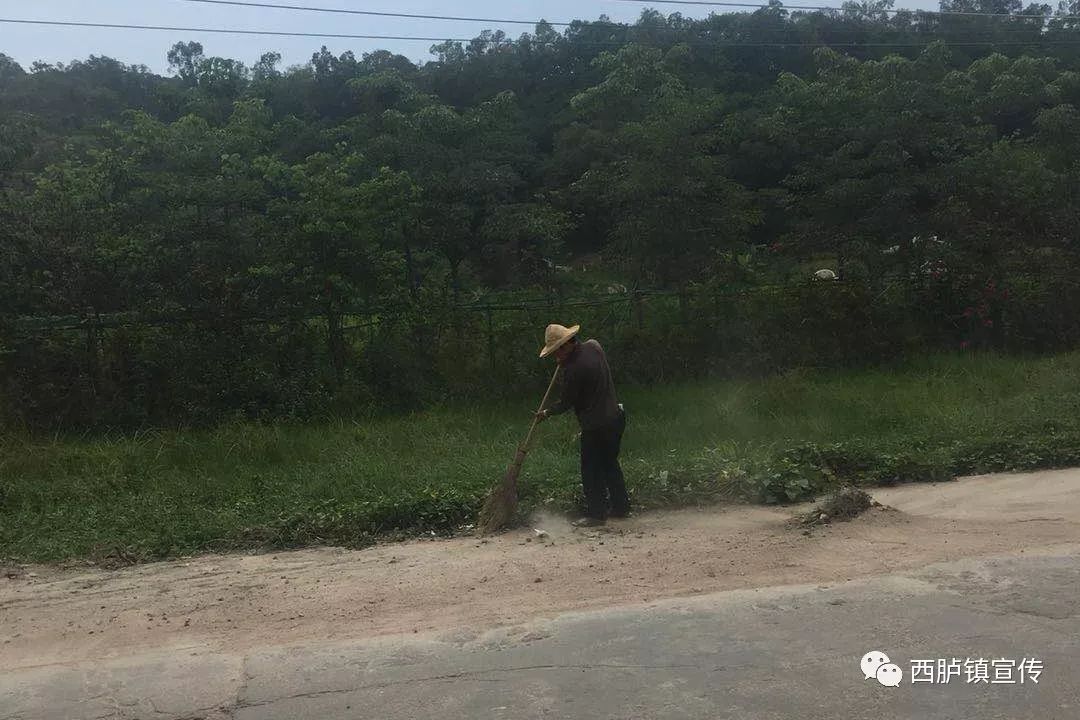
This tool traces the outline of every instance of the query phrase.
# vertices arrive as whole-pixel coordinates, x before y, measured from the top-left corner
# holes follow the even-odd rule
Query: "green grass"
[[[360,545],[394,534],[448,532],[470,522],[487,489],[501,476],[529,421],[535,398],[519,396],[499,406],[441,408],[409,416],[311,426],[235,424],[208,431],[166,431],[116,437],[45,439],[13,434],[0,439],[0,558],[45,561],[116,556],[142,560],[212,550],[295,546],[321,542]],[[626,390],[623,399],[630,412],[622,464],[638,505],[644,507],[705,502],[735,493],[766,501],[801,500],[842,481],[874,483],[943,477],[953,473],[1080,463],[1080,353],[1040,359],[953,356],[924,359],[896,369],[833,374],[796,372],[760,381],[701,382]],[[545,505],[560,510],[573,507],[579,491],[574,422],[568,417],[547,422],[523,472],[524,509]]]

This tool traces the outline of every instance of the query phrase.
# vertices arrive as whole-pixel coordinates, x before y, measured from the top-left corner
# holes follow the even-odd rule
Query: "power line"
[[[596,20],[579,20],[574,22],[539,20],[530,20],[438,15],[316,7],[236,0],[178,0],[180,1],[216,5],[287,10],[395,18],[487,23],[496,24],[512,24],[534,26],[545,24],[553,27],[594,26],[607,26],[615,28],[628,28],[632,26],[628,23]],[[653,31],[678,32],[678,28],[649,28]],[[766,29],[770,32],[777,32],[777,29]]]
[[[54,21],[0,18],[0,23],[7,23],[46,26],[140,30],[203,33],[296,37],[308,37],[334,39],[360,39],[441,42],[472,42],[472,39],[456,38],[356,34],[258,30],[166,26],[64,21]]]
[[[382,40],[436,42],[485,43],[495,45],[513,45],[518,41],[504,39],[436,37],[284,31],[144,25],[0,18],[0,23],[46,26],[203,33],[285,37],[305,37],[329,39]],[[731,47],[815,48],[819,47],[874,48],[927,47],[935,42],[948,46],[965,47],[1021,46],[1042,45],[1080,45],[1080,40],[1050,40],[1035,38],[1025,41],[941,41],[919,42],[830,42],[826,41],[808,42],[706,40],[685,43],[692,46]],[[619,47],[636,40],[616,41],[579,40],[561,37],[551,41],[532,39],[535,44],[553,44],[564,42],[569,45],[588,46]]]
[[[539,20],[502,19],[488,18],[434,15],[347,9],[301,6],[259,2],[249,2],[238,0],[182,0],[180,1],[216,5],[303,11],[325,13],[416,19],[454,21],[528,25],[533,26],[543,23],[553,26],[564,27],[571,27],[574,23],[569,22],[555,22]],[[597,24],[609,24],[614,25],[619,23],[604,23]]]
[[[427,21],[446,21],[468,23],[488,23],[500,25],[526,25],[534,27],[544,24],[553,27],[595,27],[630,28],[634,26],[629,23],[618,23],[607,21],[590,21],[558,22],[539,19],[532,21],[494,17],[473,17],[454,15],[430,15],[415,13],[400,13],[369,10],[356,10],[337,8],[313,8],[307,5],[292,5],[269,2],[254,2],[247,0],[178,0],[182,2],[196,2],[204,4],[238,6],[242,8],[253,8],[321,13],[403,18],[408,19],[427,19]],[[679,28],[671,27],[649,27],[648,31],[680,32]],[[784,28],[758,28],[757,32],[779,33],[789,31]],[[839,32],[855,31],[868,32],[875,28],[835,28]],[[761,8],[762,5],[746,4],[752,8]]]
[[[496,23],[504,25],[539,25],[543,23],[556,27],[572,27],[575,23],[545,21],[541,18],[536,21],[490,17],[469,17],[453,15],[427,15],[416,13],[398,13],[369,10],[356,10],[337,8],[312,8],[306,5],[290,5],[268,2],[253,2],[245,0],[179,0],[183,2],[195,2],[214,5],[232,5],[244,8],[262,8],[274,10],[292,10],[304,12],[387,17],[399,17],[432,21],[454,21],[468,23]],[[620,2],[715,6],[722,8],[739,8],[761,10],[769,10],[773,5],[750,2],[724,2],[708,0],[614,0]],[[927,15],[956,15],[976,17],[1035,19],[1046,19],[1041,15],[1018,15],[1010,13],[989,13],[943,10],[880,9],[880,12],[897,14],[908,13]],[[845,9],[829,5],[782,5],[781,10],[810,10],[822,12],[841,12]],[[626,24],[600,21],[577,21],[578,24],[599,25],[622,25]],[[1051,19],[1080,19],[1080,15],[1053,15]]]
[[[767,4],[722,1],[718,0],[609,0],[616,2],[632,2],[638,4],[659,4],[727,7],[753,9],[804,10],[824,12],[833,12],[844,11],[844,7],[801,5],[785,5],[775,6]],[[928,15],[984,17],[1007,19],[1045,20],[1048,16],[1038,15],[1026,15],[1006,13],[994,13],[971,11],[950,11],[936,10],[877,8],[873,11],[889,14],[902,14],[906,13]],[[1052,19],[1080,19],[1080,15],[1057,15],[1048,17]]]

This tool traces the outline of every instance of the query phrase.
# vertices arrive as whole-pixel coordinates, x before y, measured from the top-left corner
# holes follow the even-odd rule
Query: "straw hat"
[[[556,324],[547,325],[545,332],[545,345],[540,352],[540,357],[544,358],[550,355],[556,350],[578,334],[581,325],[575,325],[569,328]]]

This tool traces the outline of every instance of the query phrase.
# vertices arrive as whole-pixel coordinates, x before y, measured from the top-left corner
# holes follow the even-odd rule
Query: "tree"
[[[264,82],[277,79],[281,77],[281,72],[277,69],[277,65],[281,62],[282,57],[280,53],[274,52],[268,52],[261,55],[260,59],[253,68],[252,73],[253,79],[257,82]]]
[[[170,70],[180,77],[186,84],[193,86],[197,84],[200,66],[204,58],[203,47],[199,42],[176,42],[167,54],[167,58]]]
[[[302,65],[282,69],[280,54],[268,51],[251,67],[184,41],[168,50],[169,78],[102,56],[24,68],[0,54],[0,332],[5,332],[2,383],[29,415],[76,423],[117,414],[131,422],[215,419],[227,411],[293,415],[378,393],[376,378],[395,373],[394,387],[413,388],[418,377],[440,378],[438,354],[452,352],[433,319],[470,295],[581,292],[595,280],[678,289],[706,281],[720,287],[805,278],[817,267],[839,267],[844,284],[811,286],[791,303],[839,302],[824,315],[838,321],[860,303],[882,303],[864,312],[866,357],[884,357],[898,335],[879,331],[902,320],[911,342],[954,343],[958,325],[989,322],[982,339],[1004,346],[1034,337],[1047,349],[1080,339],[1080,326],[1049,298],[1079,298],[1069,284],[1080,264],[1074,236],[1080,208],[1080,52],[1071,11],[1009,0],[956,0],[950,9],[1011,14],[1010,21],[894,10],[890,0],[871,0],[828,11],[769,5],[750,13],[717,14],[701,20],[646,9],[635,23],[577,22],[560,31],[543,21],[513,42],[501,32],[434,46],[435,60],[419,65],[386,50],[357,55],[321,49]],[[27,321],[69,324],[83,322],[77,333],[12,336]],[[1031,311],[986,294],[1023,288]],[[817,312],[817,303],[779,310],[762,301],[762,313]],[[569,264],[594,266],[596,273],[553,272]],[[348,332],[382,322],[371,338]],[[101,404],[106,385],[117,404]]]
[[[22,78],[26,73],[20,65],[7,55],[0,53],[0,88],[13,80]]]
[[[623,257],[629,259],[636,282],[680,283],[694,280],[722,260],[732,263],[747,240],[749,229],[760,220],[760,211],[753,205],[752,196],[726,174],[726,159],[719,153],[715,129],[721,115],[721,100],[714,92],[688,88],[671,68],[685,48],[675,48],[666,55],[652,49],[632,45],[616,53],[606,54],[597,61],[609,72],[602,82],[571,100],[580,120],[602,136],[597,145],[584,150],[594,158],[569,188],[578,208],[594,202],[605,210],[610,236]]]
[[[321,314],[326,321],[330,354],[338,384],[344,380],[348,355],[342,326],[346,315],[366,315],[379,312],[383,306],[405,300],[406,280],[402,267],[400,226],[408,227],[414,193],[408,176],[384,169],[373,174],[364,158],[340,144],[333,152],[313,155],[300,164],[290,166],[269,158],[260,162],[261,171],[277,195],[268,208],[277,230],[277,242],[267,261],[257,269],[257,275],[278,285],[279,311]]]

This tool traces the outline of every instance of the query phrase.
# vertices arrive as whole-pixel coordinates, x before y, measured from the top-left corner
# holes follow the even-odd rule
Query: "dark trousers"
[[[621,411],[618,420],[606,427],[593,430],[583,430],[581,434],[581,474],[588,516],[604,520],[610,511],[615,514],[626,514],[629,510],[629,500],[622,471],[618,459],[622,437],[626,424],[626,414]]]

